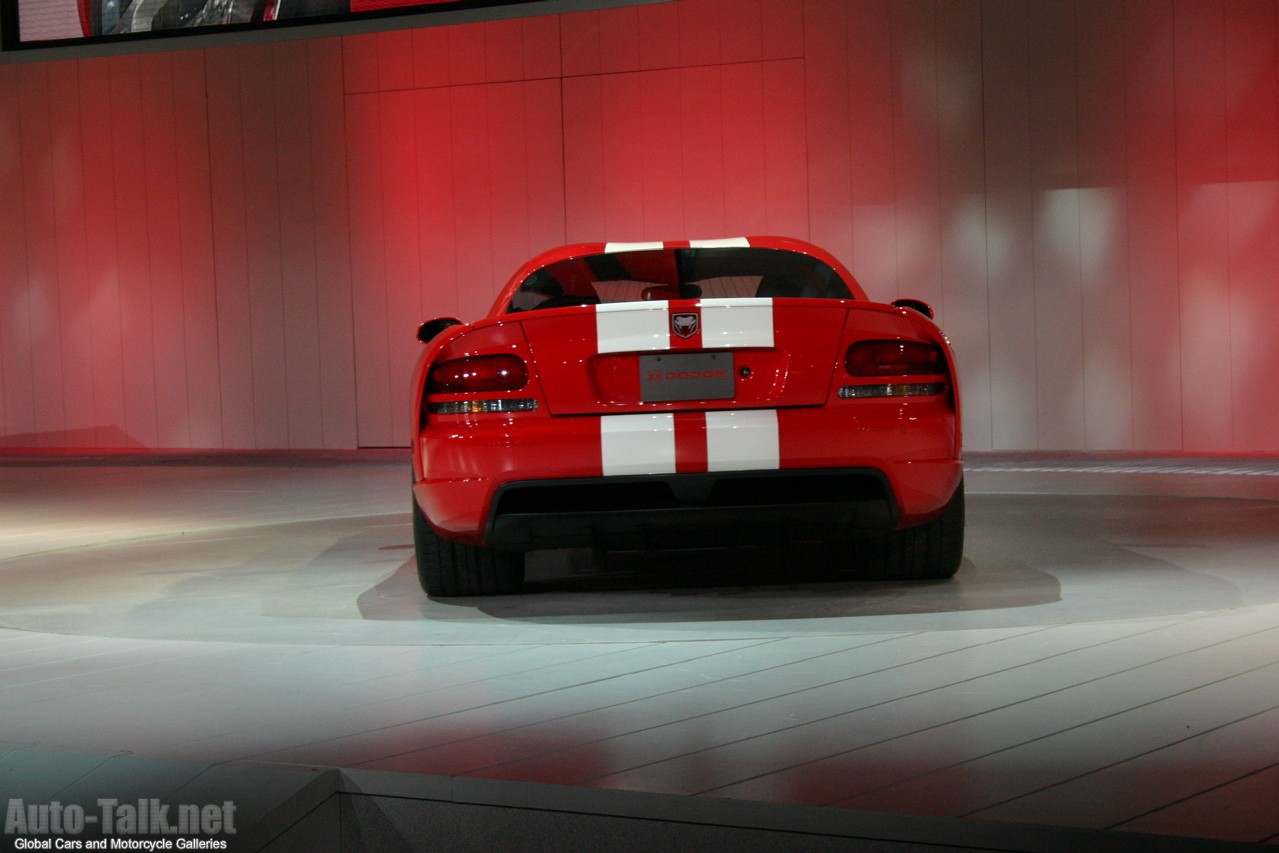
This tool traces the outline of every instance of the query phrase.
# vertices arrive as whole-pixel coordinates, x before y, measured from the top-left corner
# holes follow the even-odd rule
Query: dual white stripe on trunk
[[[676,473],[675,417],[671,412],[601,416],[601,446],[604,475]],[[777,416],[774,410],[706,411],[707,471],[775,469],[780,466]],[[702,344],[704,348],[769,348],[774,344],[773,308],[771,299],[706,299],[699,303]],[[670,348],[670,312],[666,302],[649,305],[626,303],[595,306],[598,349],[599,353],[664,351]]]
[[[633,474],[672,474],[677,472],[676,455],[675,417],[672,412],[602,416],[600,420],[603,474],[607,476]],[[770,410],[705,411],[708,472],[780,468],[777,412]]]
[[[595,306],[597,353],[648,352],[669,349],[671,344],[670,312],[667,302],[649,303],[614,303]],[[766,298],[702,299],[699,303],[702,344],[704,348],[772,348],[774,341],[773,300]]]
[[[660,242],[614,242],[606,243],[604,251],[608,254],[631,251],[660,250],[665,248],[665,243]],[[747,238],[743,237],[689,241],[689,248],[749,248],[750,244]]]

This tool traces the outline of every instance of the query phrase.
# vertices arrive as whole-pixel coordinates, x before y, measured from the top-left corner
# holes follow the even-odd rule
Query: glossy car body
[[[485,318],[467,325],[447,317],[422,324],[423,349],[414,377],[413,492],[415,541],[422,586],[432,595],[478,594],[518,590],[525,551],[557,547],[652,548],[721,545],[767,538],[850,540],[852,567],[871,577],[950,577],[962,553],[963,505],[959,403],[952,350],[922,302],[874,303],[837,259],[811,244],[787,238],[753,237],[722,240],[634,244],[578,244],[542,253],[516,271]]]

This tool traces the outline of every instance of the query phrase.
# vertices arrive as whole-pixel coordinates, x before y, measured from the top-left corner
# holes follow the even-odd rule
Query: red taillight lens
[[[850,346],[846,354],[845,365],[847,372],[854,376],[895,376],[946,373],[945,361],[940,349],[933,345],[921,342],[888,340],[860,341]]]
[[[436,365],[430,371],[427,387],[428,394],[450,394],[520,390],[528,381],[528,370],[523,360],[513,355],[492,355],[456,359]]]

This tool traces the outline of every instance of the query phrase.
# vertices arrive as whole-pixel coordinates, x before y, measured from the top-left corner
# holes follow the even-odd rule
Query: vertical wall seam
[[[1038,319],[1040,312],[1038,296],[1039,289],[1037,257],[1039,248],[1036,238],[1036,200],[1034,126],[1035,116],[1033,104],[1033,63],[1030,45],[1030,0],[1022,0],[1021,7],[1024,14],[1022,32],[1027,86],[1025,96],[1025,127],[1027,132],[1026,143],[1029,172],[1028,186],[1030,205],[1030,218],[1029,229],[1031,280],[1030,321],[1033,343],[1029,356],[1033,364],[1032,371],[1035,380],[1032,385],[1034,419],[1034,449],[1043,449],[1040,416],[1039,394],[1040,341]]]
[[[1118,40],[1121,66],[1124,75],[1121,81],[1123,95],[1120,100],[1123,124],[1122,166],[1124,201],[1124,245],[1125,301],[1128,307],[1127,326],[1132,329],[1134,312],[1132,280],[1132,225],[1130,184],[1129,125],[1128,93],[1130,89],[1127,34],[1128,30],[1128,8],[1126,3],[1120,10],[1121,36]],[[1127,422],[1127,449],[1131,451],[1136,445],[1136,380],[1135,373],[1137,336],[1129,333],[1127,347],[1129,360],[1127,390],[1128,403]]]
[[[1175,275],[1177,298],[1175,303],[1176,311],[1176,328],[1178,332],[1178,372],[1177,379],[1179,438],[1177,450],[1185,452],[1186,448],[1186,416],[1184,394],[1184,378],[1186,366],[1182,322],[1183,289],[1181,231],[1181,161],[1178,107],[1178,16],[1176,0],[1170,0],[1172,15],[1172,90],[1173,110],[1172,145],[1173,151],[1174,219]]]
[[[990,257],[990,206],[989,163],[989,104],[986,95],[988,71],[986,52],[986,2],[978,6],[979,28],[978,58],[981,71],[980,85],[982,118],[981,129],[982,159],[982,188],[984,240],[986,245],[984,271],[985,278],[986,362],[987,400],[987,419],[990,426],[990,444],[992,450],[998,449],[994,431],[995,425],[994,360],[990,329],[992,309],[991,291],[992,287]]]
[[[352,236],[351,154],[349,144],[349,115],[350,95],[345,63],[346,45],[350,35],[337,38],[338,50],[340,99],[341,103],[341,120],[340,124],[342,135],[341,156],[346,209],[346,289],[346,305],[348,328],[352,344],[349,353],[350,374],[353,385],[350,399],[351,437],[356,448],[360,448],[359,433],[359,383],[358,360],[355,343],[358,339],[355,318],[355,266]]]

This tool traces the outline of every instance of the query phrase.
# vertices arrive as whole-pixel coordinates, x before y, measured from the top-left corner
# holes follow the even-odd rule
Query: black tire
[[[442,538],[430,527],[415,499],[412,505],[414,542],[419,581],[424,592],[433,597],[472,596],[516,593],[522,588],[524,577],[524,553],[498,551],[488,548],[461,544]]]
[[[855,570],[858,577],[870,580],[899,580],[946,579],[954,576],[962,563],[965,520],[964,490],[962,481],[943,514],[933,520],[920,525],[858,541],[858,560]]]

